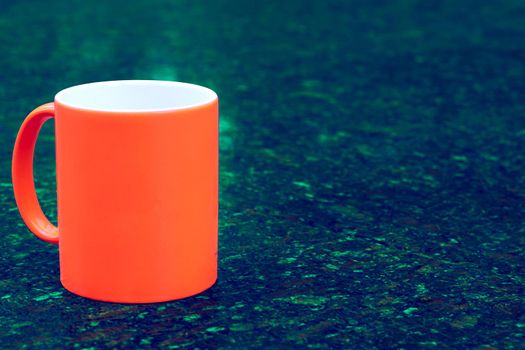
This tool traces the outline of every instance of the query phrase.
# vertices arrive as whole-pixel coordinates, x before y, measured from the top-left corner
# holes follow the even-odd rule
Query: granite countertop
[[[46,1],[0,2],[0,231],[0,348],[127,348],[261,348],[432,349],[465,348],[482,350],[524,348],[525,332],[525,6],[524,1],[264,1],[257,4],[241,1],[208,2],[148,0],[122,2]],[[220,209],[219,281],[209,290],[189,299],[150,305],[124,305],[96,302],[72,295],[60,286],[57,247],[39,241],[26,229],[16,209],[10,179],[11,150],[18,127],[31,108],[52,100],[57,90],[80,83],[116,79],[160,79],[185,81],[210,86],[221,98]],[[46,214],[56,223],[55,169],[53,123],[47,123],[38,141],[34,167],[39,197]]]

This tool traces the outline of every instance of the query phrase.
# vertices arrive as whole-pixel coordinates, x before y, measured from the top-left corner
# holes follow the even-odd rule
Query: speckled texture
[[[0,348],[232,348],[326,348],[525,349],[525,55],[525,3],[521,1],[262,1],[258,4],[241,1],[206,2],[141,0],[125,5],[121,2],[55,1],[1,1],[0,5],[0,206]],[[180,80],[206,85],[216,90],[221,98],[220,276],[217,285],[201,295],[176,302],[150,305],[123,305],[94,302],[68,293],[60,286],[57,248],[37,240],[25,228],[15,208],[9,174],[11,150],[18,126],[33,107],[52,100],[54,93],[65,87],[89,81],[131,78]],[[56,220],[53,123],[43,127],[35,162],[38,191],[45,213]]]

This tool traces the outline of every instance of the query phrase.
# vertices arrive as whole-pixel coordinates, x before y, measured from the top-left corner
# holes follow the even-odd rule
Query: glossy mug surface
[[[57,93],[54,102],[38,107],[23,122],[15,143],[12,167],[13,184],[16,201],[24,222],[37,237],[59,245],[60,279],[66,289],[81,296],[104,301],[131,303],[158,302],[182,298],[196,294],[212,286],[217,277],[218,175],[218,97],[211,89],[195,85],[175,82],[130,80],[92,83],[69,88]],[[50,118],[55,119],[58,228],[49,222],[40,208],[34,187],[32,162],[36,138],[43,123]]]

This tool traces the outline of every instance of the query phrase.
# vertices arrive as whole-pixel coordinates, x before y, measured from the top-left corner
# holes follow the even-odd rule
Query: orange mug
[[[39,107],[29,114],[21,126],[14,147],[12,171],[14,193],[21,216],[30,230],[40,239],[59,245],[60,281],[66,289],[80,296],[103,301],[127,303],[143,303],[167,301],[191,296],[210,288],[217,279],[218,221],[218,97],[212,90],[198,85],[164,81],[129,80],[91,83],[68,88],[56,94],[54,102]],[[49,222],[40,208],[33,181],[33,155],[37,136],[43,123],[50,118],[55,118],[58,228]]]

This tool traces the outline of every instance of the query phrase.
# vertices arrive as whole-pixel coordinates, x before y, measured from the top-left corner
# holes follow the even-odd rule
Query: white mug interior
[[[123,80],[121,81],[112,81],[98,82],[74,86],[60,91],[55,97],[56,102],[73,108],[111,112],[136,112],[165,111],[191,108],[210,103],[218,98],[216,93],[208,88],[193,84],[169,81],[145,80]]]

